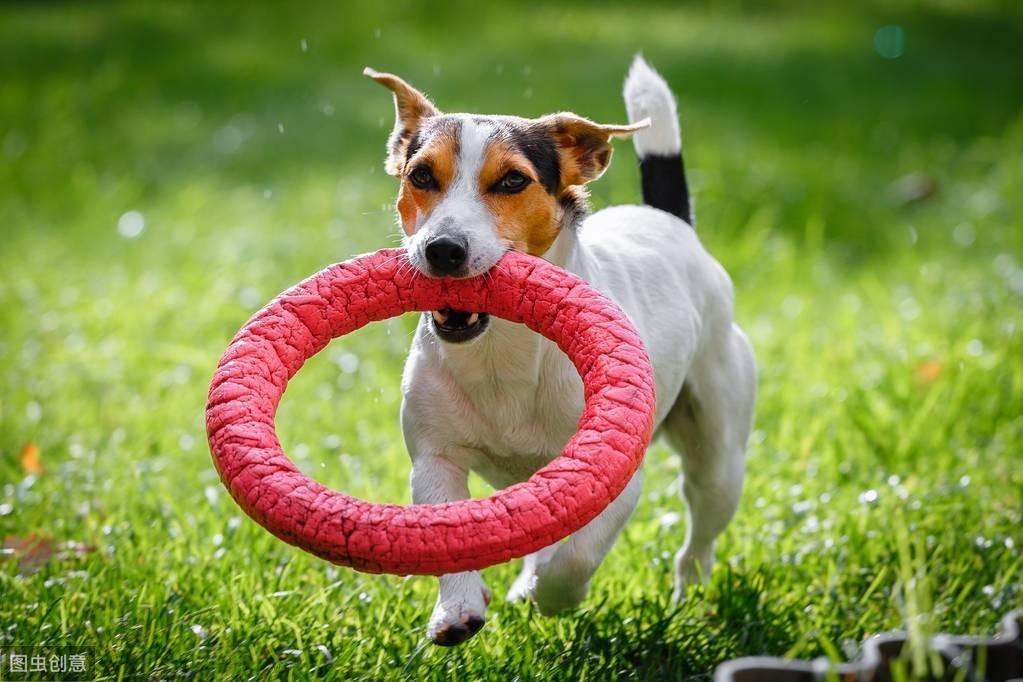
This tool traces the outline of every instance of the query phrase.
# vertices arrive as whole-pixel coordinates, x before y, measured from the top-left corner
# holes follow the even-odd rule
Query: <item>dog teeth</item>
[[[467,320],[467,326],[472,326],[478,321],[479,317],[479,313],[472,313]]]
[[[434,320],[439,324],[445,324],[448,318],[448,315],[436,310],[430,312]]]

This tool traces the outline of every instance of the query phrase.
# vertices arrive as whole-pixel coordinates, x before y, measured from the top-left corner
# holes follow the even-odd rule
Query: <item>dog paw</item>
[[[581,587],[568,587],[561,585],[553,585],[539,580],[531,596],[539,612],[545,616],[552,616],[577,607],[585,598],[588,590],[588,584]]]
[[[535,573],[524,571],[523,570],[510,587],[506,595],[506,601],[511,602],[518,602],[525,601],[531,598],[531,595],[536,579]]]
[[[456,646],[468,640],[480,630],[485,623],[485,618],[481,615],[467,613],[459,616],[458,622],[440,623],[428,629],[428,636],[432,643],[441,646],[449,647]]]
[[[709,579],[713,564],[713,551],[698,553],[681,550],[676,554],[674,562],[675,573],[672,603],[676,605],[685,600],[689,586],[706,584]]]
[[[571,570],[571,567],[563,567],[557,566],[553,563],[540,568],[530,586],[529,595],[542,615],[548,616],[557,614],[577,606],[586,598],[590,581],[582,576],[584,572]]]
[[[427,629],[427,635],[431,642],[440,646],[455,646],[466,641],[476,634],[485,625],[485,611],[491,600],[491,591],[480,581],[479,588],[455,598],[444,598],[443,593],[435,607]]]

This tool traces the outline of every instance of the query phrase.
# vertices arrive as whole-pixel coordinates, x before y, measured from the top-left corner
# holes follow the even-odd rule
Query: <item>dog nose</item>
[[[465,265],[468,253],[467,242],[463,237],[439,236],[428,241],[425,247],[425,257],[435,272],[440,275],[453,274]]]

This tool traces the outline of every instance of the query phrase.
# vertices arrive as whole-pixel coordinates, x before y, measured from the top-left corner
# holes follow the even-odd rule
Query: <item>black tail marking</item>
[[[693,225],[690,197],[682,155],[678,153],[665,155],[655,154],[640,158],[641,185],[644,203],[648,205],[670,213]]]

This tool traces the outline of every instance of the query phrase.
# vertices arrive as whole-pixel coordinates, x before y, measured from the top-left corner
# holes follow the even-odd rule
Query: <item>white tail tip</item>
[[[641,158],[654,155],[673,155],[681,153],[681,138],[675,99],[666,81],[638,54],[634,59],[624,83],[623,93],[630,122],[636,122],[646,118],[650,118],[651,126],[634,134],[633,140],[637,153]]]

